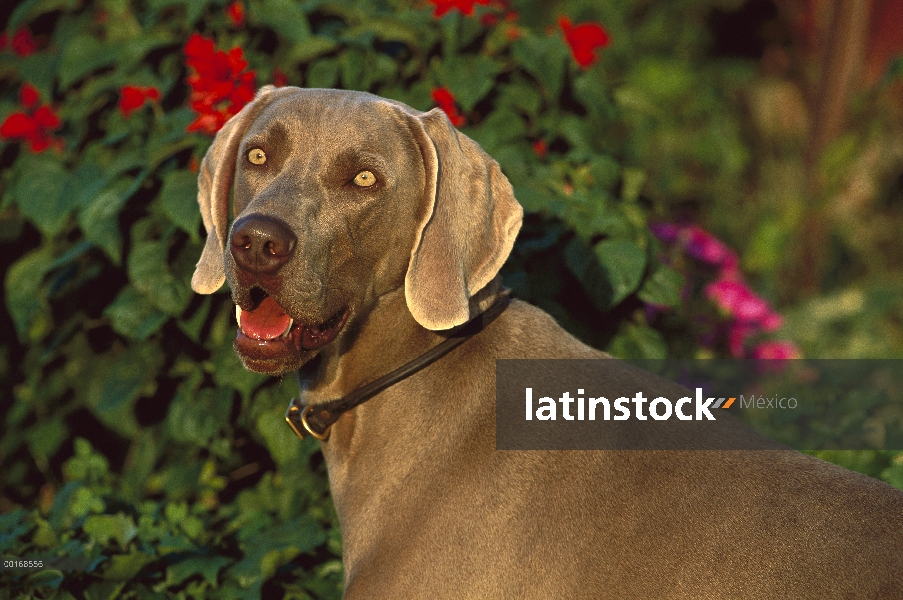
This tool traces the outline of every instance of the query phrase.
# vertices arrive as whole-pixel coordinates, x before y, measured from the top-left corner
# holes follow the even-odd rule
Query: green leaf
[[[176,316],[182,313],[189,303],[192,293],[187,282],[177,279],[170,270],[168,263],[168,247],[164,241],[137,241],[127,259],[127,269],[131,282],[153,306],[171,315]]]
[[[499,100],[499,105],[520,110],[532,117],[539,113],[541,102],[541,97],[534,86],[522,81],[501,86]]]
[[[249,398],[252,391],[266,380],[266,376],[246,370],[230,344],[222,344],[216,348],[212,360],[214,381],[220,386],[228,386],[240,391],[245,398]]]
[[[511,110],[497,109],[481,123],[479,128],[473,132],[474,139],[492,156],[498,158],[497,154],[503,146],[510,145],[514,141],[520,140],[526,135],[526,127],[521,117]]]
[[[120,211],[135,188],[134,182],[122,178],[93,197],[85,200],[86,204],[83,209],[79,212],[77,220],[86,238],[101,248],[118,266],[121,262],[122,244],[122,238],[118,219]],[[143,180],[143,176],[138,179]]]
[[[60,60],[59,53],[37,53],[27,57],[16,57],[18,70],[23,81],[27,81],[36,87],[40,93],[42,99],[46,102],[51,99]]]
[[[229,575],[237,579],[242,588],[263,582],[274,574],[276,569],[302,552],[310,552],[326,540],[321,525],[308,515],[303,515],[293,520],[259,532],[244,540],[245,557],[228,570]]]
[[[311,35],[310,25],[300,5],[292,0],[261,0],[257,2],[252,2],[249,7],[249,14],[251,19],[269,26],[276,32],[279,37],[293,43],[302,42]]]
[[[51,418],[41,421],[34,427],[28,431],[27,435],[29,448],[33,455],[40,457],[46,460],[54,454],[68,437],[68,429],[62,419],[62,417],[51,417]]]
[[[525,36],[516,40],[512,46],[512,54],[516,62],[521,65],[539,82],[546,93],[546,98],[550,100],[557,100],[563,87],[565,71],[568,57],[568,49],[558,36],[546,37]]]
[[[111,539],[115,540],[122,549],[139,533],[132,517],[119,512],[117,515],[94,515],[87,517],[82,529],[94,540],[103,545],[108,545]]]
[[[39,16],[59,9],[71,9],[77,5],[77,0],[25,0],[18,4],[10,17],[6,30],[12,32],[18,30],[21,26]]]
[[[350,48],[341,54],[339,60],[341,67],[341,75],[342,87],[345,89],[365,90],[367,86],[363,85],[365,71],[370,68],[367,62],[367,55],[361,50]]]
[[[329,53],[338,48],[340,44],[332,38],[319,35],[313,35],[297,43],[289,50],[286,61],[287,64],[300,63],[306,63],[322,55]]]
[[[128,338],[138,340],[144,340],[157,331],[169,318],[166,313],[158,309],[140,292],[131,286],[125,286],[113,302],[105,309],[103,314],[110,319],[114,331]]]
[[[167,431],[174,440],[186,442],[202,447],[207,447],[223,427],[227,426],[232,404],[232,391],[221,388],[215,392],[209,388],[195,392],[192,388],[184,387],[176,395],[167,413]]]
[[[96,407],[99,412],[113,411],[137,398],[148,381],[153,379],[157,367],[162,360],[160,349],[151,344],[137,344],[132,346],[110,365],[100,391]]]
[[[301,441],[297,437],[285,421],[283,408],[277,406],[276,409],[262,413],[258,418],[256,424],[257,431],[261,434],[274,461],[280,465],[287,465],[299,461],[302,455]]]
[[[614,338],[607,351],[617,358],[626,359],[663,359],[668,357],[667,345],[659,332],[649,327],[628,323],[624,328],[623,332]]]
[[[305,87],[316,88],[332,88],[338,80],[340,68],[340,64],[338,60],[330,58],[327,58],[318,60],[311,65],[308,71]]]
[[[153,555],[140,552],[134,552],[130,554],[110,556],[109,565],[106,567],[101,576],[108,581],[128,581],[132,579],[147,565],[158,558]],[[118,593],[111,597],[118,597]]]
[[[480,55],[475,56],[457,55],[434,66],[440,83],[449,89],[465,112],[469,112],[492,88],[495,83],[495,78],[501,69],[497,62],[487,57]]]
[[[25,255],[10,267],[5,276],[6,304],[20,338],[35,340],[42,335],[50,319],[46,298],[41,290],[44,276],[54,261],[51,247],[45,246]]]
[[[167,585],[175,585],[179,584],[196,573],[201,575],[210,585],[217,585],[219,571],[224,567],[232,563],[232,560],[223,556],[194,556],[183,560],[182,560],[167,568],[166,575],[166,579]]]
[[[646,253],[634,243],[628,241],[614,240],[608,240],[598,243],[594,248],[594,252],[600,264],[607,276],[607,280],[612,290],[611,304],[615,305],[636,289],[642,278],[646,262]]]
[[[196,241],[200,239],[198,231],[201,219],[197,198],[198,189],[197,174],[187,171],[173,171],[165,176],[160,196],[164,212],[171,221],[188,233],[192,240]]]
[[[646,180],[647,176],[645,171],[641,169],[631,168],[624,168],[622,176],[623,180],[621,196],[624,201],[631,202],[635,201],[639,198],[640,192]]]
[[[95,482],[105,477],[109,471],[109,465],[107,459],[95,450],[88,440],[79,437],[74,440],[74,456],[64,463],[63,470],[69,480]]]
[[[675,307],[681,304],[681,294],[684,283],[684,278],[682,274],[671,268],[661,264],[643,284],[638,293],[639,299],[646,303],[653,304],[659,306]]]
[[[642,279],[646,262],[646,253],[634,243],[624,240],[605,240],[595,245],[591,252],[587,252],[585,246],[575,241],[568,245],[565,251],[567,265],[580,280],[598,308],[606,310],[616,305],[636,289]]]
[[[104,44],[91,34],[79,34],[69,41],[63,50],[59,70],[60,84],[62,88],[66,88],[86,75],[98,69],[115,63],[117,59],[117,52],[111,52],[109,47]]]
[[[77,201],[75,194],[70,193],[67,184],[68,174],[60,162],[49,153],[38,155],[25,155],[16,163],[17,179],[13,193],[17,203],[23,213],[46,235],[52,236],[61,231]]]

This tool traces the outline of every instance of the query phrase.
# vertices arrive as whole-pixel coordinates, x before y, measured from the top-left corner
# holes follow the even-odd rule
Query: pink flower
[[[736,261],[736,255],[727,245],[710,233],[695,225],[691,225],[686,229],[685,234],[687,237],[685,244],[686,250],[690,256],[708,264],[717,265],[721,265],[730,260]]]
[[[797,346],[789,341],[773,340],[775,341],[764,341],[757,344],[752,350],[752,357],[756,359],[783,360],[794,359],[800,358],[801,354]]]
[[[465,118],[458,111],[455,105],[455,99],[452,93],[446,88],[437,88],[432,91],[432,97],[440,109],[444,111],[453,125],[457,128],[465,124]]]
[[[688,255],[702,262],[719,268],[719,279],[741,279],[738,256],[734,251],[718,238],[695,224],[685,225],[673,223],[658,223],[650,225],[651,232],[661,240],[668,243],[679,243]]]
[[[562,16],[557,20],[567,43],[576,62],[585,70],[597,60],[596,50],[608,46],[610,42],[610,36],[599,23],[584,23],[574,26],[568,17]]]
[[[757,323],[771,316],[771,311],[767,302],[752,291],[742,282],[731,280],[719,280],[706,285],[705,294],[711,299],[726,313],[742,321]]]
[[[732,356],[736,358],[742,358],[745,354],[746,343],[747,339],[755,333],[755,328],[753,325],[739,321],[733,321],[730,325],[728,333],[728,348]]]
[[[773,331],[781,327],[783,319],[779,314],[773,311],[767,301],[756,294],[744,283],[740,281],[723,279],[708,284],[705,289],[706,296],[713,300],[723,311],[733,318],[728,335],[728,344],[731,354],[737,357],[743,357],[746,342],[749,337],[761,331]]]
[[[683,229],[683,227],[677,224],[671,223],[658,223],[650,225],[650,229],[654,235],[664,242],[672,243],[677,241],[678,237]]]

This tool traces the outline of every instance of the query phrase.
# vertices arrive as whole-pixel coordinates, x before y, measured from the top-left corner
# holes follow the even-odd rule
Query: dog
[[[573,338],[542,310],[516,299],[508,302],[497,273],[513,247],[523,212],[498,164],[436,109],[425,112],[363,92],[267,86],[219,131],[201,165],[198,196],[207,239],[191,283],[195,292],[213,294],[228,280],[240,324],[234,346],[246,369],[275,376],[301,369],[307,429],[318,415],[328,424],[309,428],[320,437],[342,533],[345,599],[430,598],[521,599],[538,598],[903,598],[903,493],[883,483],[790,450],[732,451],[497,451],[495,443],[496,359],[604,359],[621,382],[640,383],[636,371]],[[337,411],[322,410],[370,385],[369,400]],[[417,360],[455,337],[457,344],[429,361]],[[415,362],[416,366],[374,388],[373,381]],[[234,222],[229,223],[229,196],[234,186]]]

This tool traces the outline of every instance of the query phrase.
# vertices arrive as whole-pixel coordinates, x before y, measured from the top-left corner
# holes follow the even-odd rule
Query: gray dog
[[[343,537],[346,599],[508,598],[903,598],[903,494],[887,485],[792,451],[496,451],[495,446],[495,364],[501,358],[608,358],[569,335],[541,310],[517,300],[508,304],[497,277],[518,233],[523,213],[497,163],[452,126],[440,110],[422,113],[400,103],[359,92],[267,87],[220,131],[202,163],[198,196],[208,239],[191,284],[198,293],[212,294],[228,279],[240,322],[235,347],[248,370],[277,375],[304,367],[306,389],[301,424],[321,439]],[[632,381],[637,375],[612,359],[614,378]],[[229,226],[229,195],[234,183],[234,222]],[[399,368],[404,372],[374,387],[374,381]],[[358,398],[339,407],[335,399]]]

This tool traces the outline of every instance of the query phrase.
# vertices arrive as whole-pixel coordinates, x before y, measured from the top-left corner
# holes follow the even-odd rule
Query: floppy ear
[[[218,290],[225,280],[223,257],[225,250],[229,211],[229,198],[235,172],[238,148],[247,129],[261,110],[271,102],[275,86],[265,86],[258,91],[253,101],[249,103],[237,114],[227,121],[216,135],[201,164],[198,180],[198,201],[207,237],[203,251],[191,281],[192,290],[202,294],[209,294]]]
[[[440,108],[429,112],[412,115],[414,132],[420,144],[426,169],[426,201],[428,205],[418,229],[405,281],[406,304],[418,323],[430,330],[443,330],[462,324],[470,319],[469,299],[493,279],[509,255],[521,225],[523,212],[498,164],[473,141],[456,130]]]

